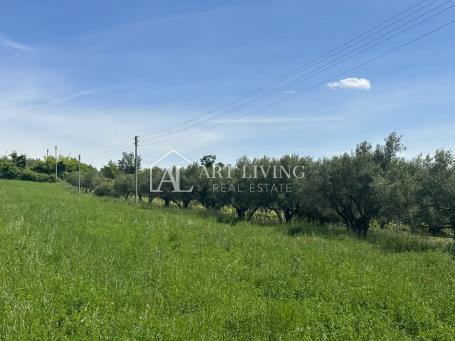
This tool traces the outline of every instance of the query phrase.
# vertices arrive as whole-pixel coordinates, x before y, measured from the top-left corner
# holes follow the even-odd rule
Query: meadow
[[[363,240],[339,230],[320,229],[295,223],[291,226],[279,225],[264,226],[247,222],[231,224],[197,210],[187,210],[168,207],[137,207],[121,200],[77,194],[73,189],[60,183],[42,183],[0,180],[0,339],[23,340],[70,339],[206,340],[455,340],[455,258],[442,246],[431,246],[406,237],[396,240],[373,234]]]

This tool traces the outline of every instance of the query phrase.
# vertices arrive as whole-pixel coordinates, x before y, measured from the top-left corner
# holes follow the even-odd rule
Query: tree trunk
[[[354,221],[354,226],[357,232],[359,237],[365,237],[367,234],[369,226],[370,220],[370,218],[363,216],[359,217],[361,218],[356,219],[355,223]]]
[[[182,201],[183,205],[183,208],[186,209],[188,208],[191,200],[184,200]]]
[[[286,223],[290,223],[292,220],[293,216],[293,212],[290,210],[284,210],[284,214],[285,220]]]
[[[252,209],[248,216],[248,220],[252,220],[253,217],[258,208],[256,207],[253,209]]]
[[[441,230],[441,228],[433,226],[430,226],[428,229],[429,233],[433,236],[437,236]]]
[[[246,211],[247,210],[242,207],[236,207],[235,210],[236,208],[237,218],[240,220],[244,220]]]

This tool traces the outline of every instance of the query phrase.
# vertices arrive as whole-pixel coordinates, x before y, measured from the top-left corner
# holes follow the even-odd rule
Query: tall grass
[[[42,184],[0,180],[0,339],[23,340],[69,339],[172,340],[409,340],[417,339],[453,340],[455,336],[455,261],[451,255],[438,249],[423,248],[418,251],[392,252],[379,245],[377,240],[360,240],[349,236],[338,228],[317,233],[317,227],[305,227],[298,233],[283,231],[283,226],[261,226],[244,222],[237,224],[221,222],[214,217],[204,217],[196,211],[160,208],[144,209],[113,200],[105,200],[85,195],[78,196],[59,184]]]
[[[387,251],[398,252],[407,252],[411,251],[415,252],[434,251],[440,250],[441,251],[449,251],[453,241],[451,238],[442,238],[423,236],[400,232],[386,231],[373,231],[368,235],[367,240]]]
[[[365,239],[359,239],[356,234],[346,229],[346,227],[335,225],[321,225],[308,222],[306,223],[300,223],[285,225],[284,230],[289,236],[317,236],[327,238],[352,238],[357,240],[370,243],[374,246],[380,248],[385,251],[392,252],[418,252],[433,251],[452,252],[453,248],[453,238],[448,238],[432,237],[421,235],[413,234],[401,231],[379,230],[371,230]]]

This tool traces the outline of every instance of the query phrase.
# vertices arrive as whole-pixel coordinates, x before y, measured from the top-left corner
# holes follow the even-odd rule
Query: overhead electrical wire
[[[202,131],[200,131],[189,133],[185,136],[178,137],[177,140],[194,134],[208,131],[237,121],[241,119],[252,115],[258,112],[269,108],[309,91],[317,88],[328,83],[348,74],[353,71],[355,71],[378,60],[383,58],[392,53],[411,44],[447,27],[455,23],[455,20],[451,20],[451,21],[439,26],[432,30],[420,35],[419,36],[404,43],[362,63],[357,65],[356,66],[325,80],[314,85],[306,88],[286,97],[267,105],[244,114],[238,116],[233,119],[220,123],[216,126],[210,127]],[[170,141],[175,141],[175,139],[167,139],[169,140],[158,141],[158,143],[164,143]]]
[[[455,5],[452,5],[444,9],[431,16],[424,19],[411,26],[400,31],[380,41],[374,41],[364,45],[357,49],[348,53],[337,60],[333,61],[310,73],[289,82],[276,89],[271,93],[265,94],[260,98],[256,100],[254,104],[259,102],[269,97],[288,89],[299,82],[316,76],[332,68],[345,62],[346,61],[356,57],[361,54],[367,52],[375,47],[384,43],[416,27],[432,19],[437,16],[442,14],[455,7]],[[182,132],[201,124],[200,121],[191,125],[179,129],[169,133],[166,133],[153,137],[142,139],[143,142],[148,141]],[[212,117],[211,119],[219,118],[227,112],[223,112]],[[399,27],[403,27],[418,18],[416,18]],[[386,35],[393,32],[394,31],[389,31]],[[452,2],[447,0],[446,4]],[[242,108],[239,106],[236,110]],[[360,50],[365,47],[366,47],[364,50]],[[419,16],[420,19],[423,15]],[[353,56],[348,57],[353,54]]]
[[[200,120],[204,117],[208,117],[212,120],[228,113],[249,105],[257,103],[280,92],[301,81],[323,72],[332,67],[342,63],[351,58],[346,58],[361,49],[367,47],[368,48],[354,55],[354,57],[407,31],[447,11],[455,6],[453,5],[444,9],[412,26],[405,29],[383,40],[378,43],[377,40],[383,38],[397,30],[452,2],[452,0],[447,1],[433,8],[380,36],[341,56],[344,60],[339,61],[340,57],[329,63],[324,65],[322,69],[313,70],[310,74],[304,74],[283,84],[283,81],[287,80],[302,73],[303,71],[320,63],[355,45],[373,37],[388,28],[399,23],[426,8],[440,1],[441,0],[434,0],[419,8],[418,7],[427,1],[423,0],[377,25],[369,30],[307,63],[280,77],[260,88],[249,93],[237,100],[232,101],[219,107],[219,109],[230,105],[230,110],[225,110],[215,115],[213,115],[221,109],[214,110],[199,116],[156,131],[151,134],[140,135],[146,137],[141,141],[147,141],[175,134],[207,122],[200,122],[187,126],[181,128],[171,132],[148,137],[147,136],[168,130]],[[95,155],[90,160],[96,160],[105,159],[121,151],[132,143],[128,142],[113,149],[103,153]],[[301,91],[298,92],[273,103],[275,105],[298,95]],[[244,102],[247,98],[252,98],[251,103],[237,104]],[[392,21],[410,11],[413,11],[405,16],[398,20]],[[267,106],[255,110],[247,115],[252,114],[267,107]],[[382,29],[368,36],[368,34],[378,29]],[[231,121],[222,122],[221,126],[227,124]],[[279,88],[272,88],[280,84]],[[384,25],[393,21],[390,25]],[[236,108],[232,106],[237,103]],[[373,46],[368,47],[372,42]],[[233,119],[238,120],[239,116]],[[220,126],[218,125],[207,130]]]
[[[184,125],[211,115],[214,114],[225,107],[229,108],[250,98],[254,98],[256,95],[260,95],[265,91],[270,89],[274,86],[294,76],[295,76],[311,67],[315,66],[324,61],[347,49],[372,37],[392,26],[428,7],[442,0],[432,0],[427,4],[417,9],[416,8],[427,0],[423,0],[376,26],[362,34],[352,39],[322,55],[284,75],[276,79],[262,87],[251,92],[237,99],[220,106],[216,109],[201,115],[173,125],[169,127],[158,130],[151,133],[141,133],[140,135],[144,137]],[[381,26],[399,17],[414,8],[415,10],[401,18],[381,28]],[[421,15],[427,14],[443,6],[452,1],[450,0],[438,6],[433,8]],[[230,111],[225,109],[224,113]],[[413,19],[412,21],[417,19],[422,16]],[[374,32],[378,28],[382,29]],[[368,36],[372,31],[373,33]]]

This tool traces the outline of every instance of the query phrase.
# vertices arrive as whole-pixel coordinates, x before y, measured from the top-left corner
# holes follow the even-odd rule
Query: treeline
[[[252,219],[260,212],[272,212],[280,220],[288,222],[297,218],[326,223],[342,223],[361,236],[366,235],[373,222],[383,228],[388,225],[403,226],[437,235],[443,229],[455,230],[455,163],[453,153],[439,149],[433,156],[419,156],[411,160],[400,157],[400,153],[405,150],[400,136],[393,132],[382,145],[373,146],[367,142],[360,143],[352,152],[320,160],[294,155],[286,155],[279,159],[265,157],[253,159],[242,157],[231,167],[235,170],[259,168],[263,170],[275,166],[287,169],[304,165],[305,176],[274,178],[270,171],[266,176],[246,177],[239,171],[232,171],[229,177],[225,165],[216,162],[216,157],[212,155],[204,156],[200,162],[179,169],[180,181],[179,186],[183,191],[192,187],[192,192],[174,192],[174,185],[168,182],[161,184],[160,192],[150,192],[150,169],[141,169],[138,176],[138,193],[140,201],[151,201],[159,197],[167,207],[172,203],[182,208],[186,208],[196,205],[217,210],[231,206],[238,219]],[[134,195],[134,155],[124,153],[123,158],[117,162],[111,161],[98,172],[92,170],[83,175],[83,188],[100,196],[109,196],[127,199]],[[161,179],[166,178],[165,169],[154,167],[152,184],[160,184]],[[77,185],[77,174],[68,174],[68,182]],[[215,178],[203,176],[202,165],[210,173],[214,170]],[[277,190],[273,188],[289,188],[290,191]]]
[[[20,154],[14,151],[8,155],[0,157],[0,179],[12,179],[41,182],[56,182],[56,160],[54,156],[49,156],[39,159],[27,158],[26,154]],[[72,173],[78,170],[79,164],[78,159],[64,156],[59,156],[57,163],[57,175],[59,179],[63,179],[67,177],[69,173]],[[93,167],[82,163],[81,168],[84,172],[97,170]]]
[[[179,173],[179,186],[183,191],[192,188],[192,192],[175,192],[166,169],[154,167],[152,171],[152,183],[155,190],[159,188],[160,192],[150,192],[150,169],[140,169],[138,175],[138,195],[141,202],[151,202],[158,197],[167,206],[172,204],[182,208],[203,207],[213,210],[230,209],[239,220],[250,219],[266,214],[284,222],[300,219],[322,223],[342,223],[361,236],[365,236],[373,223],[381,228],[389,226],[400,226],[437,235],[444,229],[455,231],[455,159],[451,151],[437,150],[434,155],[419,156],[409,160],[399,156],[405,149],[398,134],[393,133],[385,139],[385,144],[373,146],[367,142],[360,143],[352,152],[320,160],[294,155],[286,155],[278,159],[265,157],[252,159],[241,157],[230,169],[217,161],[214,155],[204,156],[199,162],[171,171],[174,177]],[[125,153],[119,161],[111,161],[99,170],[84,164],[81,176],[81,188],[96,195],[129,199],[135,195],[135,163],[133,153]],[[73,159],[58,161],[59,175],[74,186],[78,186],[77,160]],[[29,171],[44,174],[51,181],[55,160],[50,157],[43,160],[28,160]],[[274,177],[272,172],[263,171],[275,167],[285,170],[303,166],[304,176]],[[0,173],[3,178],[3,163],[14,163],[16,168],[21,169],[24,160],[19,162],[11,156],[8,160],[3,159]],[[259,170],[259,176],[250,176],[253,169]],[[244,168],[249,170],[248,176],[241,172]]]

